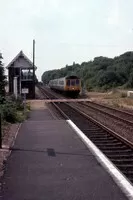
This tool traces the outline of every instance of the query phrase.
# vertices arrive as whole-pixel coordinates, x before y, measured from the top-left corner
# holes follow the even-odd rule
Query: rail
[[[123,118],[112,113],[110,113],[106,111],[102,110],[102,108],[107,108],[106,106],[103,106],[102,104],[101,108],[100,108],[95,107],[95,105],[95,103],[93,107],[93,102],[89,102],[89,104],[79,102],[80,104],[86,107],[91,108],[95,110],[108,115],[109,116],[114,118],[115,119],[120,120],[125,123],[125,122],[131,126],[133,126],[133,121],[131,121],[127,119],[124,118],[127,116],[123,116],[125,117]],[[111,109],[108,107],[108,109],[109,109],[113,111],[117,110],[112,108]],[[124,114],[127,112],[119,111],[120,113]],[[132,113],[131,116],[128,112],[128,116],[129,114],[132,118],[133,117]],[[100,107],[100,104],[96,104],[97,105]]]

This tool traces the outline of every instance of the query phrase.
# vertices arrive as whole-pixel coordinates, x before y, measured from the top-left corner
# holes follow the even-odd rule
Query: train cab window
[[[70,80],[67,80],[67,86],[70,86]]]
[[[71,80],[71,85],[74,86],[75,84],[75,80]]]
[[[76,83],[76,85],[79,85],[79,80],[77,78]]]

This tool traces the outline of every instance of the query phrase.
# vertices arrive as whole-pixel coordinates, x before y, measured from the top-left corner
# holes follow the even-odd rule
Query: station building
[[[23,95],[23,92],[26,91],[26,95],[28,99],[33,99],[35,96],[35,80],[34,80],[36,76],[33,76],[33,64],[29,58],[22,52],[24,51],[20,51],[18,55],[8,64],[6,68],[8,69],[8,73],[9,87],[9,94],[13,94],[17,96],[18,95]],[[36,71],[37,67],[35,66],[34,66]]]

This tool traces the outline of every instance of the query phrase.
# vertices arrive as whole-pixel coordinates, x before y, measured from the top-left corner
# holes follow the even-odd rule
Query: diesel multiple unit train
[[[81,88],[81,82],[80,78],[79,78],[76,76],[67,76],[62,78],[51,80],[49,82],[49,87],[54,90],[62,92],[67,95],[72,96],[78,96],[79,92],[80,94]]]

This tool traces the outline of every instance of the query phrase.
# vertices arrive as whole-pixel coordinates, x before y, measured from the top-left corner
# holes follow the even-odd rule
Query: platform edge
[[[75,132],[80,138],[83,142],[96,158],[98,161],[111,176],[116,183],[121,189],[126,196],[127,196],[129,200],[133,200],[133,187],[132,185],[126,178],[114,165],[98,148],[76,125],[70,120],[66,120],[67,122],[72,128]]]

